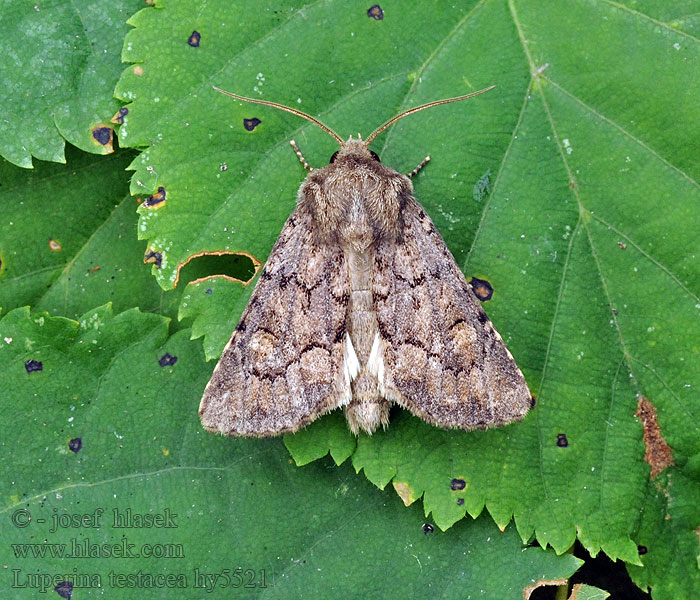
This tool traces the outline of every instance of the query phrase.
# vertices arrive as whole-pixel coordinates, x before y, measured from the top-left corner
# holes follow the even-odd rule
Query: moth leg
[[[418,174],[430,161],[431,160],[430,156],[426,156],[411,172],[406,175],[410,178],[411,178]]]
[[[304,157],[302,153],[294,140],[290,140],[290,144],[292,147],[300,162],[305,169],[311,173],[314,169],[309,164]]]

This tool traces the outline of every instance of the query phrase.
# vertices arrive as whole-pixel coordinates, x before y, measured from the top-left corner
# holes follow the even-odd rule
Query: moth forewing
[[[388,424],[390,403],[395,402],[425,420],[440,427],[469,429],[503,425],[521,419],[531,407],[531,397],[523,375],[479,303],[433,223],[415,199],[410,178],[380,163],[379,157],[368,149],[369,142],[400,118],[437,105],[464,99],[487,91],[434,102],[401,113],[374,131],[366,141],[350,137],[346,142],[314,117],[275,103],[224,93],[237,99],[282,109],[315,123],[341,144],[328,166],[312,170],[299,189],[296,208],[282,230],[244,312],[204,392],[199,411],[203,425],[208,430],[234,436],[262,437],[294,432],[329,411],[343,406],[350,430],[370,433]],[[302,164],[308,167],[299,150],[293,145]]]

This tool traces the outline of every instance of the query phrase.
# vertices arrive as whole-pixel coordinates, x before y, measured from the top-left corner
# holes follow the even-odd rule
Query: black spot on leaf
[[[211,288],[207,288],[205,292],[207,295],[211,295],[213,293],[213,289]]]
[[[426,535],[430,534],[434,532],[434,527],[429,523],[425,523],[422,528],[424,534]]]
[[[192,47],[199,47],[201,38],[201,34],[198,31],[194,30],[189,37],[187,43]]]
[[[638,549],[638,553],[639,555],[643,555],[647,553],[648,551],[647,547],[643,545],[639,545],[637,549]]]
[[[150,196],[144,200],[143,205],[148,208],[159,208],[165,204],[166,198],[166,192],[164,187],[160,186],[157,191],[157,192]]]
[[[93,138],[100,144],[104,146],[111,145],[113,133],[113,129],[105,126],[101,126],[93,129],[92,134]]]
[[[466,483],[464,479],[458,478],[453,478],[450,484],[451,490],[455,491],[464,490],[466,486]]]
[[[62,598],[68,600],[72,599],[73,583],[69,581],[61,581],[54,587],[54,591]]]
[[[244,117],[243,122],[243,124],[244,128],[248,131],[252,131],[262,122],[257,118],[245,119]]]
[[[79,437],[71,439],[68,443],[68,446],[71,451],[75,453],[77,453],[81,450],[82,446],[82,441],[80,437]]]
[[[464,505],[464,498],[458,498],[457,501],[457,505],[460,506]]]
[[[382,20],[384,16],[383,11],[380,5],[376,4],[371,7],[367,10],[367,16],[376,20]]]
[[[144,263],[155,263],[156,268],[160,268],[162,263],[162,254],[159,252],[148,250],[147,251],[144,257]]]
[[[121,107],[115,114],[110,121],[111,123],[118,124],[123,124],[124,120],[124,117],[128,114],[129,110],[127,107]]]
[[[557,435],[557,446],[560,447],[568,447],[568,440],[566,434],[562,433],[558,434]]]
[[[37,371],[43,371],[43,364],[41,361],[37,361],[33,359],[25,361],[25,369],[27,373],[31,373]]]
[[[483,302],[487,301],[491,299],[493,295],[493,287],[488,281],[472,277],[469,283],[478,299]]]
[[[166,352],[159,360],[158,362],[161,367],[170,366],[174,365],[177,362],[178,358]]]

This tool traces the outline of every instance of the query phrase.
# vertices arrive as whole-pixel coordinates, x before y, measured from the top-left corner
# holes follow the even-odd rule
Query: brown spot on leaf
[[[107,150],[108,153],[113,152],[113,128],[101,123],[102,124],[95,125],[91,130],[93,140]]]
[[[478,299],[483,302],[487,301],[491,299],[493,295],[493,288],[489,281],[472,277],[469,283]]]
[[[384,16],[383,9],[377,4],[370,7],[367,11],[367,16],[376,20],[382,20]]]
[[[243,120],[243,124],[244,128],[248,131],[253,131],[261,122],[259,119],[254,117],[254,118],[249,119],[245,118]]]
[[[133,73],[138,76],[142,76],[144,73],[144,72],[143,68],[139,65],[135,65],[133,69]]]
[[[568,447],[568,441],[567,437],[565,433],[561,433],[557,434],[557,446],[560,447]]]
[[[164,187],[160,186],[157,191],[157,192],[145,199],[142,204],[144,207],[157,209],[165,205],[166,197],[166,192]]]
[[[201,34],[198,31],[194,30],[189,37],[187,43],[192,47],[199,47],[201,38]]]
[[[147,248],[146,252],[144,256],[144,263],[148,264],[149,263],[155,263],[155,268],[160,268],[162,263],[162,253]]]
[[[110,121],[111,123],[116,124],[123,124],[124,120],[124,117],[128,114],[129,110],[127,107],[121,107],[115,114]]]
[[[82,439],[79,437],[71,439],[68,443],[68,446],[71,451],[75,453],[77,453],[81,450],[82,446]]]
[[[25,362],[25,369],[27,373],[30,373],[43,370],[43,362],[31,359]]]
[[[406,506],[410,506],[416,499],[413,491],[409,484],[405,482],[401,482],[393,481],[392,484],[396,492],[402,500]]]
[[[619,241],[617,242],[618,246],[623,250],[627,248],[627,244],[625,242]]]
[[[645,452],[644,459],[651,467],[650,479],[655,479],[666,467],[675,465],[671,450],[664,438],[658,422],[657,413],[653,404],[645,396],[639,396],[637,409],[634,414],[641,420],[643,428],[643,440],[646,448]]]
[[[58,241],[53,239],[54,238],[50,238],[48,243],[50,250],[56,252],[62,250],[62,246]]]

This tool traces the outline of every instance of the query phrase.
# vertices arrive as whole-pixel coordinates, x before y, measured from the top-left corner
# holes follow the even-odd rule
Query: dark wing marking
[[[273,249],[247,306],[204,392],[199,411],[202,423],[207,430],[233,436],[262,437],[294,432],[323,414],[349,401],[349,382],[344,372],[345,327],[348,301],[346,260],[341,247],[315,244],[309,216],[297,210],[288,219]]]
[[[383,360],[372,366],[380,381],[380,392],[423,419],[440,427],[470,429],[501,425],[521,419],[531,407],[531,396],[521,371],[485,313],[432,221],[415,199],[410,198],[403,211],[403,232],[399,241],[383,240],[376,247],[373,291]]]

